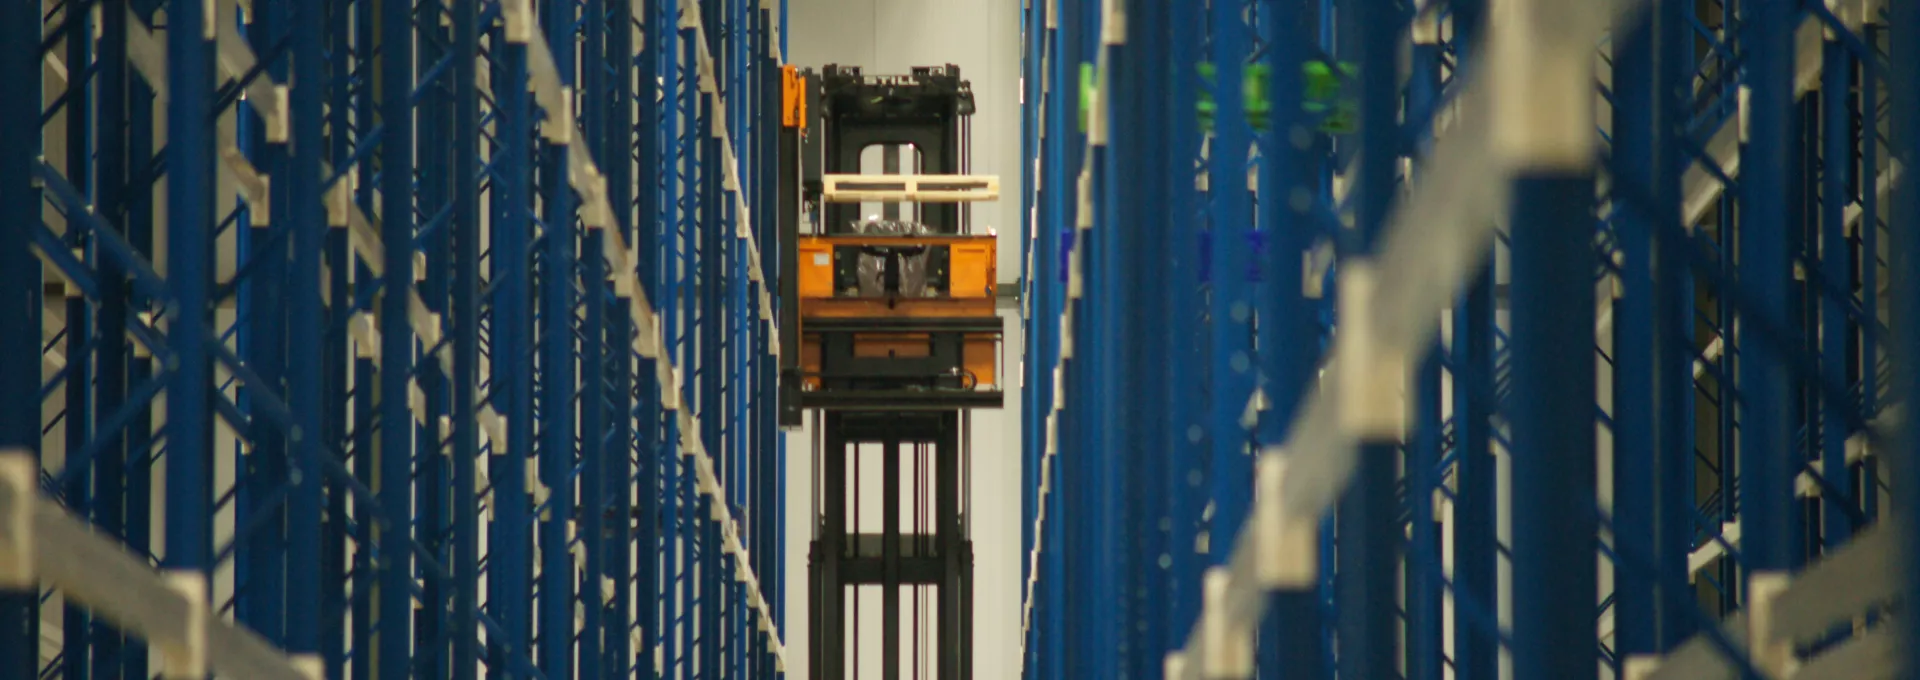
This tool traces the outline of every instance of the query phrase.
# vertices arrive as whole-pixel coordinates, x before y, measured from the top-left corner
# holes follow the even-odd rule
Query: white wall
[[[789,0],[788,63],[817,69],[828,64],[854,65],[871,74],[906,74],[911,67],[956,64],[972,84],[978,110],[972,121],[974,173],[1001,175],[1004,201],[974,207],[975,231],[991,226],[1001,234],[999,276],[1004,283],[1019,277],[1019,241],[1013,237],[1020,225],[1018,193],[1020,165],[1020,0]]]
[[[1005,201],[975,207],[973,226],[995,228],[1000,236],[999,279],[1007,287],[1019,277],[1019,204],[1017,192],[1020,165],[1019,26],[1020,0],[789,0],[788,63],[816,69],[827,64],[858,65],[870,74],[907,73],[912,66],[956,64],[972,83],[978,110],[972,121],[974,173],[1001,175]],[[1006,409],[975,412],[972,429],[972,532],[975,568],[974,678],[986,679],[1019,677],[1020,521],[1020,423],[1017,375],[1021,344],[1017,312],[1009,311],[1002,363],[1002,379],[1010,382]],[[810,438],[801,432],[788,435],[786,627],[782,632],[788,651],[788,678],[807,680],[807,554],[811,531]],[[863,677],[879,677],[878,590],[862,596],[860,663]],[[878,456],[868,456],[861,474],[870,490],[861,500],[868,531],[879,531],[880,491],[875,481],[881,474]]]

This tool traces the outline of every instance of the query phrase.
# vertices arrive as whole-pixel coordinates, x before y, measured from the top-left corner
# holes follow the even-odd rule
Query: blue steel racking
[[[784,0],[548,0],[60,0],[16,4],[6,23],[6,119],[17,131],[0,148],[12,217],[0,243],[6,292],[0,455],[0,606],[0,677],[249,677],[775,677],[784,674],[783,605],[783,552],[784,449],[774,419],[778,294],[776,200]]]
[[[1900,563],[1919,543],[1914,516],[1882,513],[1883,496],[1915,483],[1916,436],[1897,406],[1916,384],[1912,345],[1889,333],[1920,310],[1908,263],[1920,185],[1901,172],[1920,137],[1914,2],[1447,0],[1245,0],[1237,2],[1038,0],[1023,3],[1025,260],[1024,667],[1028,677],[1522,677],[1727,678],[1800,666],[1799,677],[1895,677],[1872,654],[1914,662],[1885,621],[1886,605],[1920,585]],[[1351,66],[1336,102],[1315,92]],[[1326,110],[1351,113],[1358,130],[1325,125]]]

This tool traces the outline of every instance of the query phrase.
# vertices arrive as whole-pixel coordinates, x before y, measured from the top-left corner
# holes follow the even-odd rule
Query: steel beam
[[[1396,570],[1388,565],[1399,565],[1403,537],[1395,495],[1401,437],[1395,416],[1361,433],[1356,483],[1342,498],[1337,515],[1336,595],[1338,623],[1337,665],[1342,676],[1377,677],[1392,673],[1399,650],[1395,599],[1381,595],[1395,591]],[[1395,174],[1400,160],[1395,49],[1403,22],[1401,13],[1385,0],[1342,0],[1342,39],[1353,38],[1351,52],[1343,42],[1341,56],[1358,62],[1360,111],[1354,229],[1344,232],[1343,257],[1363,261],[1376,255],[1395,192]],[[1389,401],[1370,406],[1400,417],[1402,408],[1398,393]],[[1348,284],[1361,285],[1357,280],[1343,282],[1341,296],[1351,295]],[[1350,335],[1355,338],[1376,332],[1368,328]],[[1356,307],[1344,313],[1369,313]],[[1341,391],[1359,389],[1342,384]]]
[[[41,150],[40,135],[17,133],[0,138],[0,189],[7,197],[5,226],[0,228],[0,294],[4,294],[4,317],[17,320],[16,331],[0,334],[0,360],[7,367],[0,371],[0,448],[24,449],[38,465],[40,446],[40,405],[41,349],[39,339],[43,293],[41,267],[34,253],[34,231],[40,228],[42,191],[32,178]],[[38,130],[41,111],[41,58],[37,48],[42,34],[39,3],[13,3],[1,24],[0,67],[5,69],[6,96],[0,99],[0,117],[12,131]],[[0,592],[0,667],[6,675],[21,677],[39,676],[40,617],[37,588]]]
[[[167,173],[167,224],[168,266],[175,292],[168,331],[173,366],[167,395],[167,447],[174,455],[166,457],[166,567],[204,574],[212,565],[211,474],[213,405],[210,337],[213,236],[213,159],[207,146],[192,142],[211,138],[214,69],[211,33],[186,30],[167,33],[167,77],[169,84],[167,138],[176,142],[169,145]],[[180,0],[168,4],[169,24],[176,26],[200,26],[212,21],[203,2]]]
[[[1788,249],[1788,160],[1792,107],[1791,62],[1785,49],[1790,44],[1792,8],[1785,2],[1764,1],[1754,5],[1744,41],[1753,48],[1748,56],[1746,142],[1743,152],[1738,245],[1740,284],[1760,306],[1743,309],[1734,347],[1740,356],[1737,379],[1741,426],[1739,442],[1739,496],[1743,551],[1742,565],[1748,575],[1785,570],[1794,566],[1795,541],[1788,524],[1792,510],[1792,462],[1788,459],[1793,435],[1788,414],[1790,385],[1783,346],[1760,338],[1764,328],[1784,328],[1787,320],[1774,310],[1785,310],[1793,270]]]
[[[1662,417],[1691,417],[1691,411],[1656,411],[1657,401],[1640,395],[1655,395],[1660,347],[1655,329],[1660,291],[1654,273],[1653,222],[1668,216],[1644,209],[1614,211],[1614,229],[1621,256],[1618,292],[1612,296],[1612,402],[1609,409],[1613,425],[1611,503],[1614,535],[1630,534],[1633,541],[1652,546],[1657,537],[1660,486],[1656,432]],[[1613,49],[1612,175],[1648,183],[1664,176],[1659,128],[1667,123],[1661,116],[1663,82],[1657,70],[1661,15],[1650,11],[1637,19]],[[1622,658],[1658,652],[1658,582],[1643,570],[1615,567],[1613,581],[1614,653]]]
[[[1920,223],[1913,218],[1920,215],[1920,174],[1911,171],[1920,160],[1920,76],[1920,4],[1893,2],[1889,36],[1892,49],[1888,87],[1893,98],[1892,135],[1895,145],[1892,158],[1899,159],[1907,169],[1896,190],[1890,212],[1894,219],[1891,244],[1893,265],[1889,270],[1893,286],[1892,319],[1920,319],[1920,277],[1891,276],[1920,261]],[[1920,426],[1920,419],[1908,418],[1899,433],[1898,455],[1892,462],[1893,488],[1920,488]],[[1894,505],[1900,521],[1908,598],[1920,592],[1920,569],[1914,569],[1916,551],[1920,551],[1920,504],[1900,503]],[[1920,347],[1910,335],[1905,341],[1889,346],[1895,368],[1894,394],[1920,395]],[[1920,625],[1904,627],[1905,668],[1920,668]]]
[[[323,324],[327,319],[321,270],[327,232],[320,182],[321,159],[325,151],[325,56],[322,31],[325,8],[322,3],[294,3],[286,18],[293,43],[292,64],[293,87],[290,92],[293,152],[287,160],[292,238],[290,254],[287,352],[289,404],[297,420],[296,433],[288,438],[296,461],[318,460],[324,435],[326,349],[323,344]],[[322,627],[314,613],[322,610],[322,478],[319,470],[311,466],[292,472],[293,497],[287,517],[290,543],[287,558],[287,650],[296,654],[320,654]]]

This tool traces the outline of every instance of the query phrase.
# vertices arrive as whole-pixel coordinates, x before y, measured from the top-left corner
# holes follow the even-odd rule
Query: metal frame
[[[823,233],[840,234],[860,219],[859,208],[830,197],[839,192],[836,185],[859,170],[862,152],[873,145],[913,146],[920,155],[922,167],[910,174],[943,178],[965,177],[968,121],[975,110],[970,83],[961,78],[959,67],[950,65],[914,68],[909,75],[864,75],[858,66],[825,65],[818,77],[821,157],[820,193]],[[960,192],[938,191],[920,209],[920,220],[937,233],[964,233],[968,219]],[[885,170],[898,173],[898,154],[888,153]],[[898,206],[890,203],[882,207],[890,218]],[[856,200],[888,200],[886,194]]]
[[[7,676],[37,677],[44,661],[75,677],[229,674],[260,677],[592,677],[727,672],[770,678],[784,672],[779,563],[756,574],[750,555],[782,555],[782,452],[769,367],[780,353],[777,268],[758,254],[777,250],[775,212],[777,89],[781,5],[743,0],[684,8],[663,0],[544,2],[342,0],[167,3],[166,37],[154,33],[156,1],[70,0],[8,24],[34,37],[10,42],[8,100],[22,134],[0,149],[23,218],[5,232],[10,299],[25,300],[4,340],[14,344],[4,445],[12,466],[0,519],[13,527],[0,551],[9,584],[47,586],[52,597],[8,593]],[[726,285],[697,316],[673,295],[703,270]],[[36,611],[65,607],[64,630],[38,631]],[[682,101],[730,117],[715,126],[679,114]],[[668,106],[656,106],[656,72],[670,74]],[[707,269],[660,267],[669,252]],[[701,616],[677,618],[673,602],[697,603]],[[42,75],[68,81],[43,101]],[[164,216],[149,197],[164,176]],[[57,656],[38,654],[42,639],[60,641]],[[166,106],[165,145],[153,121]],[[661,181],[688,172],[699,182]]]
[[[1911,83],[1883,2],[1844,2],[1793,13],[1783,4],[1518,2],[1505,34],[1483,31],[1488,3],[1293,2],[1282,0],[1204,7],[1149,0],[1113,3],[1059,1],[1024,5],[1026,170],[1020,184],[1029,224],[1023,297],[1026,502],[1024,662],[1029,677],[1328,677],[1339,675],[1498,678],[1504,647],[1519,677],[1714,677],[1798,661],[1819,672],[1886,672],[1854,664],[1889,639],[1871,615],[1863,633],[1825,629],[1817,643],[1797,633],[1836,613],[1804,609],[1830,577],[1862,564],[1888,483],[1871,445],[1905,424],[1887,413],[1888,303],[1887,193],[1907,185],[1890,170],[1883,93]],[[1359,134],[1295,134],[1298,94],[1305,59],[1350,62]],[[1258,143],[1253,213],[1238,208],[1244,139]],[[1602,539],[1597,571],[1592,544],[1567,528],[1591,521]],[[1547,113],[1540,103],[1598,98],[1601,117],[1578,105]],[[1258,253],[1254,286],[1232,277],[1247,252]],[[1591,322],[1597,334],[1594,370],[1577,360]],[[1242,72],[1264,68],[1270,88],[1242,90]],[[1244,383],[1235,365],[1250,348],[1259,380]],[[1877,612],[1870,596],[1828,609]],[[1251,426],[1254,457],[1231,435]],[[1590,66],[1601,75],[1598,95],[1585,89]],[[1341,334],[1326,344],[1336,299]],[[1414,78],[1391,77],[1407,54]],[[1894,97],[1895,121],[1913,102]]]

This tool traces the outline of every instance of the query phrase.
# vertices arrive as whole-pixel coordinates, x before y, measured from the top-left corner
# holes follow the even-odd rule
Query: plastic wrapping
[[[899,295],[903,297],[927,297],[935,293],[929,287],[930,249],[920,248],[916,250],[896,251],[891,254],[861,252],[857,266],[858,297],[886,297],[888,293],[885,280],[886,261],[889,257],[898,259],[900,268]],[[929,231],[925,225],[914,221],[871,218],[851,224],[853,232],[861,235],[902,237],[923,235]]]

